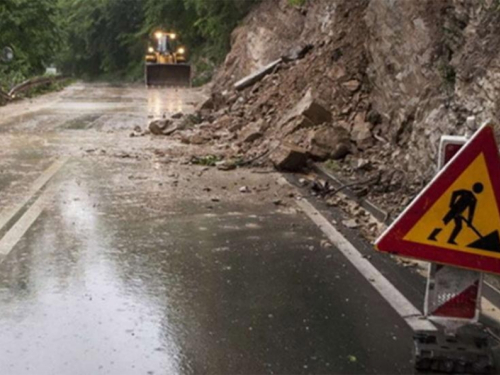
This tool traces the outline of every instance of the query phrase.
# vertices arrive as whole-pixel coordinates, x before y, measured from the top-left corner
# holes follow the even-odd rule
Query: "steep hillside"
[[[349,178],[361,180],[374,175],[378,177],[367,193],[374,199],[383,201],[387,208],[397,210],[435,173],[439,137],[443,134],[463,135],[467,130],[466,118],[475,115],[478,123],[499,117],[500,59],[500,11],[497,1],[430,0],[420,1],[353,0],[308,0],[303,7],[292,7],[287,0],[263,0],[232,34],[232,49],[213,83],[213,99],[200,112],[203,122],[201,128],[205,142],[221,145],[226,157],[243,157],[251,160],[262,155],[269,156],[279,145],[292,144],[303,147],[311,159],[337,159],[332,165]],[[261,81],[241,91],[232,88],[235,82],[279,57],[289,56]],[[323,108],[332,114],[314,119],[302,110],[310,104],[315,108]],[[304,52],[298,57],[293,55],[302,48]]]

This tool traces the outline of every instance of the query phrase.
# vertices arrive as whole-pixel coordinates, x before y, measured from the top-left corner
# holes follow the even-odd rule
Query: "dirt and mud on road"
[[[169,137],[146,134],[149,122],[181,112],[186,118],[205,97],[199,90],[147,90],[140,86],[119,86],[78,83],[58,93],[0,108],[0,165],[1,173],[0,250],[0,372],[5,375],[69,373],[140,374],[373,373],[407,373],[411,371],[411,331],[406,324],[295,204],[301,193],[279,181],[273,169],[240,167],[229,172],[214,166],[223,152],[213,145],[194,145]]]

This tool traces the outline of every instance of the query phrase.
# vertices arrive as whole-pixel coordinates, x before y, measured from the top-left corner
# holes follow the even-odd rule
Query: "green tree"
[[[65,45],[60,54],[59,60],[63,70],[79,75],[84,75],[92,77],[99,75],[117,75],[126,73],[136,61],[141,61],[143,50],[136,47],[143,45],[137,38],[137,32],[142,27],[143,19],[142,2],[135,0],[62,0],[61,6],[64,17]]]
[[[61,40],[58,25],[59,10],[56,0],[1,0],[0,5],[0,47],[9,46],[14,50],[15,56],[14,61],[8,64],[0,63],[0,81],[5,87],[30,75],[42,73],[46,65],[52,62]]]
[[[64,72],[84,77],[115,76],[142,76],[144,53],[152,32],[156,29],[175,30],[190,53],[191,59],[198,71],[210,70],[223,60],[229,47],[230,33],[241,19],[258,0],[89,0],[0,0],[0,46],[11,45],[17,57],[14,63],[0,66],[0,78],[9,74],[24,77],[42,72],[46,65],[55,61]]]

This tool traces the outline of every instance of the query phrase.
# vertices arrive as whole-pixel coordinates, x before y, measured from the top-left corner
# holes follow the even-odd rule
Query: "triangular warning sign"
[[[497,146],[491,126],[483,126],[474,136],[442,170],[376,242],[377,250],[433,262],[489,272],[500,273],[500,159]]]

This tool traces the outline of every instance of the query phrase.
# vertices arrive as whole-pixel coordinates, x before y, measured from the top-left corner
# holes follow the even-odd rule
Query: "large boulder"
[[[169,119],[157,119],[159,120],[154,120],[150,122],[148,128],[151,134],[156,135],[170,135],[177,131],[181,129],[178,121],[173,121]]]
[[[285,137],[301,129],[313,127],[315,124],[310,120],[306,117],[302,115],[300,115],[288,121],[281,129],[281,132],[283,135]]]
[[[310,144],[308,151],[309,154],[313,159],[321,161],[328,159],[338,159],[342,158],[349,153],[351,147],[349,133],[347,130],[340,126],[327,126],[311,132],[309,136]]]
[[[303,116],[308,119],[312,123],[318,125],[323,123],[327,123],[331,122],[332,118],[331,112],[315,98],[312,93],[310,88],[303,97],[285,116],[283,120],[283,125],[294,119],[298,117]]]
[[[148,127],[150,131],[153,135],[163,135],[163,131],[170,125],[172,124],[172,121],[168,119],[158,119],[150,122]]]
[[[279,170],[294,172],[299,171],[306,166],[307,160],[307,151],[300,147],[294,145],[288,144],[282,144],[275,150],[271,153],[270,158],[275,167]]]

